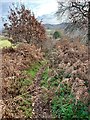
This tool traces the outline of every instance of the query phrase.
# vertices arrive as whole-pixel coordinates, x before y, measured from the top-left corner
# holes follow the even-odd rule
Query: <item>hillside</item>
[[[59,30],[63,32],[64,34],[64,36],[66,36],[70,38],[71,40],[80,39],[80,40],[83,44],[87,44],[87,39],[88,41],[87,34],[87,29],[85,29],[87,28],[83,29],[76,27],[78,26],[72,25],[72,23],[63,23],[59,24],[44,24],[44,26],[47,30],[56,31],[54,30]]]
[[[41,120],[43,119],[48,120],[46,119],[54,120],[52,119],[67,120],[90,120],[90,94],[89,63],[89,45],[86,44],[87,36],[87,28],[82,28],[84,29],[79,28],[73,24],[64,21],[59,24],[56,19],[53,13],[57,9],[57,3],[52,1],[53,4],[52,7],[50,2],[45,0],[46,1],[31,1],[32,7],[36,10],[39,17],[37,19],[33,12],[28,9],[29,3],[27,3],[27,6],[20,4],[16,8],[13,3],[13,8],[10,8],[10,13],[7,18],[7,19],[3,25],[4,27],[3,32],[0,36],[0,78],[1,76],[0,83],[0,99],[1,97],[0,104],[0,118],[8,120],[21,119]],[[4,5],[3,9],[7,12],[8,4],[1,4]],[[43,22],[39,22],[41,18],[43,18]],[[45,12],[46,7],[45,4],[48,5],[47,9]],[[55,3],[56,3],[56,7],[55,8]],[[41,4],[38,3],[41,2]]]
[[[41,50],[36,48],[35,46],[31,46],[28,44],[24,44],[26,43],[21,44],[15,48],[4,48],[2,54],[3,62],[2,66],[3,84],[3,95],[2,93],[3,101],[3,118],[15,118],[17,117],[22,118],[20,117],[32,118],[37,117],[44,118],[48,117],[49,118],[56,117],[60,117],[59,114],[65,120],[64,116],[67,118],[72,116],[76,116],[76,118],[80,118],[83,117],[84,119],[88,118],[88,120],[89,120],[89,114],[87,110],[88,108],[84,106],[86,106],[88,102],[89,97],[88,88],[88,56],[87,52],[88,48],[84,45],[82,45],[79,41],[73,42],[64,39],[56,43],[56,45],[51,51],[45,52],[41,52]],[[67,114],[65,113],[72,111],[75,113],[71,113]],[[83,114],[77,114],[79,113],[77,112],[81,113],[83,110]],[[62,111],[64,108],[65,112],[63,111]],[[77,109],[77,111],[74,110]]]
[[[60,24],[44,24],[45,28],[48,29],[64,29],[70,24],[68,23],[62,23]]]

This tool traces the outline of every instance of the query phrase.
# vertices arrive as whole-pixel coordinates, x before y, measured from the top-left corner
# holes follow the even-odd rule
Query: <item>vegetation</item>
[[[53,35],[53,39],[54,37],[56,39],[61,37],[60,33],[57,31],[55,31]]]
[[[45,33],[45,29],[44,28],[42,24],[41,26],[41,22],[38,22],[34,15],[34,14],[31,13],[31,11],[26,9],[24,5],[23,6],[22,4],[20,8],[18,8],[14,6],[14,8],[10,8],[10,14],[8,16],[8,22],[9,20],[8,24],[7,21],[4,25],[6,31],[8,35],[8,36],[12,38],[14,43],[17,42],[24,42],[26,41],[28,43],[35,43],[37,45],[46,39]]]
[[[0,48],[9,47],[11,47],[11,42],[10,42],[7,40],[0,40]]]
[[[80,2],[74,1],[74,2],[70,0],[66,2],[68,3],[66,4],[65,2],[61,2],[60,0],[58,2],[58,7],[57,16],[59,16],[66,15],[67,11],[69,13],[69,17],[68,15],[70,21],[74,23],[73,25],[78,25],[76,26],[81,28],[82,27],[87,27],[88,22],[89,18],[88,20],[89,14],[88,15],[89,12],[90,2],[87,2],[86,0],[82,2],[81,0]]]
[[[78,101],[77,105],[75,102],[75,98],[71,93],[71,92],[70,88],[66,85],[60,84],[60,87],[58,91],[57,91],[55,96],[52,101],[51,105],[53,117],[57,118],[61,118],[63,120],[69,120],[78,119],[82,120],[85,119],[89,120],[89,116],[90,118],[87,105],[84,104],[80,101]]]
[[[46,116],[52,118],[61,118],[62,120],[85,119],[89,120],[90,118],[90,114],[88,110],[88,96],[89,98],[88,90],[88,86],[87,69],[88,64],[87,59],[88,59],[87,52],[87,47],[82,45],[78,42],[73,42],[73,43],[67,40],[63,41],[61,41],[57,43],[53,50],[48,52],[44,58],[44,53],[42,52],[34,46],[29,45],[31,44],[26,44],[24,43],[19,45],[15,48],[8,48],[3,49],[2,53],[3,59],[3,76],[4,80],[3,81],[5,84],[3,92],[3,97],[5,104],[7,101],[7,104],[3,116],[7,118],[8,115],[8,118],[17,117],[24,117],[29,118],[38,117],[38,116],[42,118],[43,116],[46,117]],[[7,97],[5,91],[7,91],[8,95],[8,100],[4,98],[6,98]],[[83,51],[80,51],[81,47]],[[69,53],[67,55],[67,57],[65,53]],[[77,48],[77,52],[75,52],[76,50]],[[70,58],[68,59],[65,58]],[[82,67],[85,66],[84,68]]]
[[[32,118],[36,118],[40,119],[45,118],[51,119],[54,118],[58,118],[62,120],[90,120],[90,113],[89,109],[90,105],[89,101],[90,95],[88,82],[89,84],[88,71],[89,71],[88,64],[88,47],[82,44],[77,40],[71,42],[68,38],[63,38],[59,40],[56,40],[54,45],[51,50],[45,51],[37,47],[37,42],[40,46],[42,43],[41,41],[45,39],[45,31],[41,24],[35,18],[31,13],[31,11],[27,10],[22,4],[20,9],[16,8],[14,10],[10,8],[10,14],[9,19],[12,23],[5,23],[4,25],[7,32],[13,39],[13,41],[17,42],[21,42],[23,43],[18,43],[17,47],[7,46],[7,48],[3,48],[4,46],[2,42],[5,42],[7,40],[1,40],[2,54],[2,69],[0,69],[2,73],[3,82],[2,91],[3,105],[3,109],[2,118],[27,118],[25,119]],[[53,36],[56,39],[61,37],[59,32],[56,30]],[[27,43],[24,42],[23,39],[27,41]],[[52,41],[48,44],[52,45]],[[43,45],[46,45],[44,40]]]

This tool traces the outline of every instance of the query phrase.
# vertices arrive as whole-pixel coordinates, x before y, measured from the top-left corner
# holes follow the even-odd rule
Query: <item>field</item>
[[[11,46],[11,42],[10,42],[6,39],[2,37],[0,37],[0,48],[6,47],[10,47]]]

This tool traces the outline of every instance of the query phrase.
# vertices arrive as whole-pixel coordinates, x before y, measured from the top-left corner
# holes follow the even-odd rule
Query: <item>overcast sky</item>
[[[35,13],[36,17],[39,16],[46,14],[50,14],[52,12],[56,12],[58,7],[57,0],[1,0],[0,3],[0,4],[5,3],[6,3],[10,4],[12,2],[17,2],[15,3],[19,2],[17,3],[23,3],[30,9]],[[2,7],[4,7],[3,9],[5,11],[4,9],[5,9],[5,6],[7,9],[8,5],[7,4],[4,6],[2,4]]]
[[[57,0],[29,0],[29,3],[28,0],[20,0],[25,3],[26,6],[30,8],[31,6],[32,12],[33,10],[36,16],[40,16],[44,14],[49,14],[53,12],[56,12],[58,7]]]
[[[36,17],[44,15],[49,14],[55,13],[58,9],[58,5],[57,0],[0,0],[0,17],[6,17],[8,13],[9,9],[9,6],[13,3],[17,3],[19,6],[20,3],[24,3],[24,5],[28,8],[33,12],[34,12],[35,16]],[[53,25],[55,23],[56,24],[61,22],[59,21],[58,21],[56,17],[53,17],[50,21],[50,19],[45,20],[45,22],[50,24],[50,22],[51,24],[53,20]],[[1,23],[1,19],[0,22],[0,27],[2,24]]]

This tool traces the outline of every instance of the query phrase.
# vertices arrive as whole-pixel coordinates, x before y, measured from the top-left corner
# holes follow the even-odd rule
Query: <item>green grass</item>
[[[26,94],[21,96],[23,98],[22,101],[21,101],[17,104],[19,104],[19,110],[23,110],[22,111],[25,116],[26,118],[27,116],[27,118],[32,116],[32,105],[31,96],[29,94]]]
[[[60,74],[59,72],[59,74],[54,76],[55,77],[50,78],[49,73],[51,70],[51,69],[47,67],[43,74],[42,75],[42,79],[41,84],[42,88],[43,86],[50,89],[55,88],[57,89],[58,86],[62,80],[63,72],[62,70]]]
[[[48,67],[47,67],[43,74],[42,73],[42,78],[41,85],[42,89],[44,88],[48,88],[48,90],[53,90],[51,91],[55,94],[54,95],[51,102],[51,108],[52,116],[55,118],[59,118],[63,120],[75,120],[73,119],[80,120],[90,120],[90,116],[88,111],[88,107],[87,106],[89,105],[86,105],[79,101],[78,102],[76,105],[75,103],[76,102],[75,99],[74,95],[71,92],[71,87],[66,84],[63,84],[61,83],[63,76],[66,78],[70,78],[71,75],[69,74],[64,75],[64,72],[65,71],[62,71],[57,75],[50,79],[49,74],[48,74],[50,70]],[[47,101],[48,97],[46,93],[44,93],[43,96],[44,101]],[[59,88],[57,87],[60,86]]]
[[[50,69],[47,67],[42,75],[41,87],[45,87],[48,88],[48,81],[49,75],[48,74]]]
[[[18,79],[15,84],[15,82],[11,85],[13,85],[12,88],[14,88],[14,91],[18,90],[16,94],[18,95],[16,96],[22,99],[16,101],[17,105],[19,106],[18,109],[19,110],[21,110],[26,118],[30,118],[32,115],[32,95],[28,92],[28,88],[32,86],[33,85],[33,81],[37,73],[42,66],[48,62],[46,61],[38,61],[40,62],[33,63],[28,70],[23,71],[23,74],[26,74],[30,76],[27,78]]]
[[[90,116],[89,115],[90,113],[88,111],[88,105],[86,105],[80,101],[77,102],[77,104],[75,104],[76,102],[75,103],[75,98],[73,94],[71,93],[71,89],[68,85],[64,84],[61,83],[60,85],[60,89],[59,87],[58,91],[55,92],[55,95],[53,99],[52,100],[51,105],[51,109],[53,117],[62,119],[63,120],[75,120],[73,119],[78,120],[90,120]]]
[[[12,45],[10,41],[6,38],[2,36],[0,36],[0,47],[1,49],[5,47],[11,47]]]
[[[5,36],[0,36],[0,49],[4,48],[9,47],[15,48],[18,47],[19,43],[15,44],[12,44],[8,39],[8,38],[3,37]]]
[[[56,75],[54,75],[50,80],[49,72],[51,71],[51,67],[50,69],[48,65],[42,74],[42,76],[41,85],[40,83],[43,93],[41,97],[44,102],[45,106],[46,105],[48,101],[49,95],[48,96],[49,91],[53,93],[54,93],[51,97],[51,107],[50,105],[52,116],[55,118],[60,118],[62,120],[90,120],[90,116],[89,114],[87,105],[85,105],[79,101],[77,102],[79,103],[75,104],[75,98],[73,94],[71,92],[71,87],[66,84],[64,84],[62,83],[63,77],[68,78],[72,77],[71,76],[70,74],[64,74],[64,70],[63,70],[59,73]],[[32,117],[32,94],[28,91],[28,87],[29,88],[33,85],[33,81],[37,73],[42,66],[48,62],[46,61],[38,61],[40,62],[33,63],[28,70],[23,71],[24,74],[30,75],[30,77],[17,80],[16,79],[16,84],[14,80],[13,86],[14,84],[15,86],[12,88],[14,88],[15,93],[17,89],[18,90],[16,94],[17,94],[17,97],[22,98],[18,100],[15,102],[19,105],[18,110],[21,110],[26,118],[28,118]],[[48,91],[48,94],[47,92],[45,91]]]
[[[28,70],[24,71],[25,72],[28,74],[30,74],[33,79],[38,71],[39,71],[40,67],[42,67],[45,63],[46,65],[47,61],[39,61],[41,62],[37,62],[33,64],[32,64]]]
[[[0,40],[0,47],[1,49],[5,47],[11,47],[12,45],[10,41],[6,40]]]

